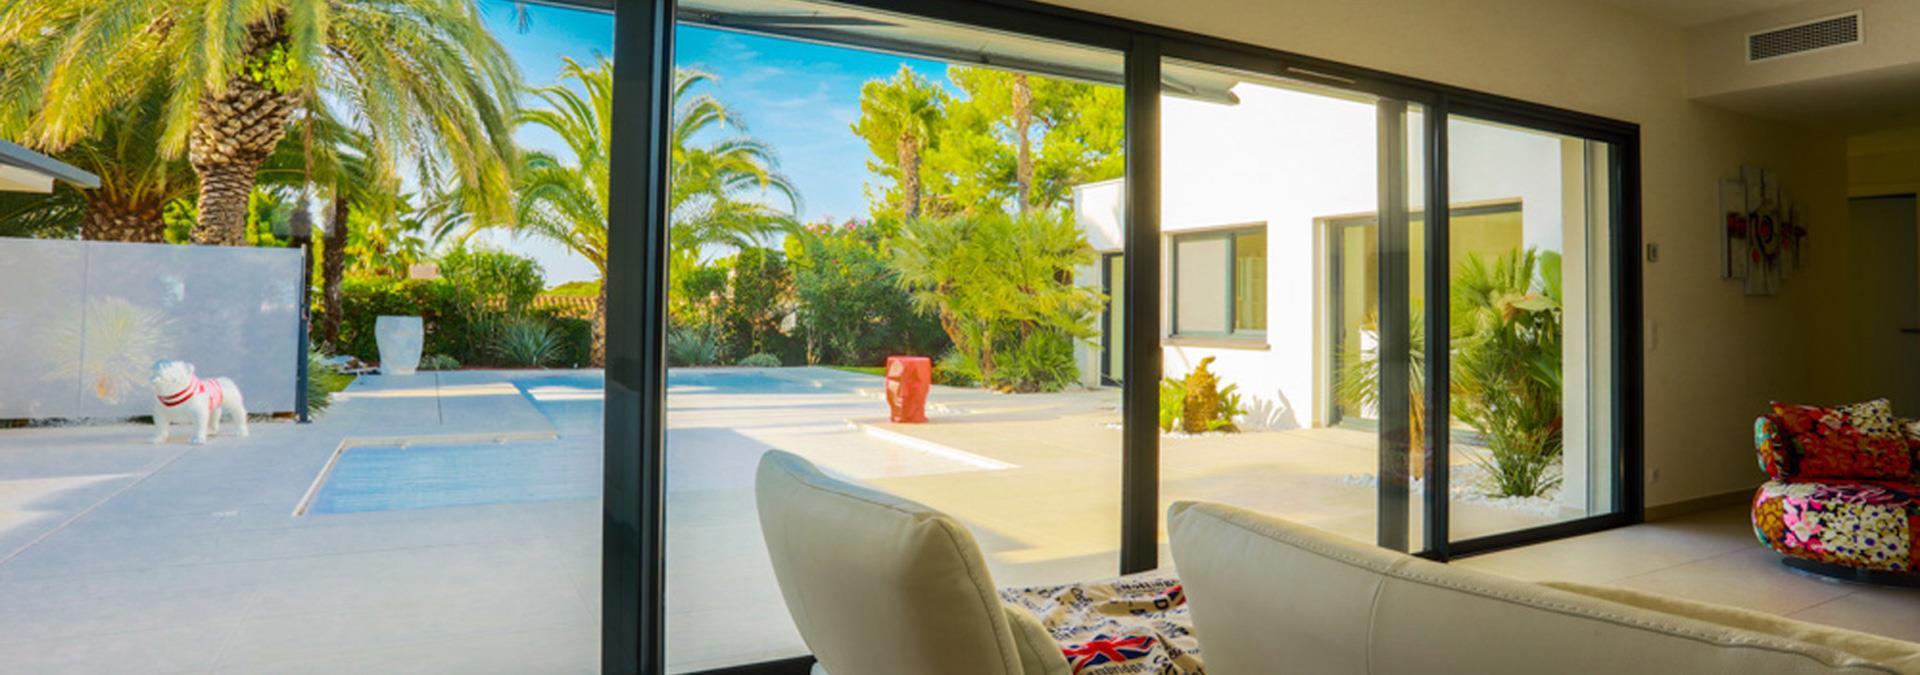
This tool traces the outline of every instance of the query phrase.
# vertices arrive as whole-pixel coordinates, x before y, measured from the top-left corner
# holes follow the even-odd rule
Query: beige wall
[[[1691,59],[1688,64],[1689,92],[1696,97],[1783,85],[1886,68],[1909,67],[1920,62],[1920,41],[1912,39],[1910,27],[1920,23],[1920,3],[1912,0],[1820,0],[1694,27],[1686,31]],[[1747,36],[1753,33],[1852,12],[1861,11],[1862,41],[1857,45],[1768,60],[1752,65],[1746,61]]]
[[[1836,401],[1867,396],[1869,357],[1844,348],[1849,337],[1823,334],[1821,324],[1869,309],[1844,291],[1846,160],[1843,140],[1709,108],[1686,99],[1685,33],[1612,8],[1560,0],[1457,0],[1446,2],[1383,0],[1258,1],[1254,0],[1056,0],[1057,4],[1272,47],[1635,122],[1642,126],[1644,238],[1662,249],[1659,263],[1644,265],[1649,336],[1646,355],[1646,441],[1648,505],[1659,505],[1746,488],[1761,481],[1751,449],[1750,423],[1770,400]],[[1812,268],[1788,281],[1778,297],[1745,298],[1738,284],[1717,277],[1716,179],[1736,172],[1743,161],[1777,168],[1783,184],[1808,203],[1814,229]]]
[[[1920,127],[1908,127],[1853,136],[1847,139],[1848,159],[1849,194],[1858,197],[1883,195],[1920,193]]]

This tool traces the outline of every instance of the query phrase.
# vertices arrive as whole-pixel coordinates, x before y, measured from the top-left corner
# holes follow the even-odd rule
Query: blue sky
[[[849,128],[858,116],[859,89],[867,80],[888,78],[904,63],[946,86],[943,63],[694,27],[680,27],[676,40],[676,65],[708,72],[716,79],[709,92],[731,108],[753,136],[770,145],[781,161],[780,170],[796,183],[802,196],[801,215],[807,221],[865,216],[868,150]],[[517,24],[512,3],[506,0],[482,0],[486,21],[518,64],[527,83],[537,86],[555,82],[566,57],[585,62],[612,54],[612,15],[528,4],[529,22],[524,28]],[[546,269],[549,284],[594,278],[592,266],[556,245],[494,234],[482,238],[495,246],[535,257]],[[523,146],[566,153],[555,137],[538,129],[525,129],[516,136]]]

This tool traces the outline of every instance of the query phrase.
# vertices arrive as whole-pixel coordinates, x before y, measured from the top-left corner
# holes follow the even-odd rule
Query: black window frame
[[[1169,295],[1167,300],[1169,329],[1168,337],[1175,340],[1184,338],[1216,341],[1228,349],[1240,343],[1264,346],[1267,342],[1267,329],[1239,329],[1237,312],[1241,291],[1237,269],[1239,241],[1246,236],[1268,236],[1268,227],[1266,223],[1255,224],[1175,231],[1167,234]],[[1179,245],[1184,242],[1206,241],[1224,238],[1227,244],[1222,272],[1226,279],[1226,287],[1224,313],[1227,326],[1226,331],[1198,330],[1185,330],[1180,327],[1180,306],[1179,283],[1180,265]],[[1267,257],[1262,255],[1262,265],[1268,264]]]
[[[1406,103],[1425,109],[1424,164],[1414,168],[1427,184],[1427,270],[1444,269],[1447,258],[1447,119],[1457,114],[1609,143],[1612,312],[1615,512],[1466,541],[1448,541],[1446,490],[1427,490],[1425,544],[1416,554],[1440,560],[1641,522],[1644,514],[1643,434],[1640,130],[1637,124],[1255,45],[1026,0],[836,0],[845,5],[1124,52],[1126,67],[1126,292],[1125,382],[1157,382],[1161,371],[1160,283],[1139,283],[1161,278],[1159,106],[1163,57],[1319,83],[1379,96],[1394,102],[1381,108],[1382,121],[1405,120]],[[609,246],[603,581],[602,671],[664,673],[665,447],[665,184],[668,165],[663,134],[669,112],[676,2],[672,0],[532,0],[616,13],[614,124]],[[1156,388],[1130,385],[1123,391],[1121,573],[1152,569],[1158,564],[1159,444]],[[1384,288],[1383,315],[1406,305],[1405,238],[1388,236],[1382,248]],[[1391,480],[1396,460],[1405,468],[1408,427],[1402,421],[1382,420],[1380,473]],[[1447,361],[1443,351],[1427,359],[1427,410],[1447,410]],[[714,671],[735,673],[802,673],[812,661],[805,657]],[[1390,319],[1383,327],[1383,345],[1407,345],[1407,321]],[[1429,425],[1429,457],[1446,457],[1446,425]],[[1447,312],[1428,312],[1423,320],[1427,335],[1447,335]],[[1382,518],[1397,503],[1404,521],[1407,493],[1381,489]],[[1426,297],[1447,297],[1447,274],[1427,274]],[[1406,398],[1406,378],[1389,367],[1383,391],[1397,386]],[[1446,462],[1429,467],[1428,480],[1446,484]],[[1383,519],[1382,544],[1407,534],[1388,532]]]

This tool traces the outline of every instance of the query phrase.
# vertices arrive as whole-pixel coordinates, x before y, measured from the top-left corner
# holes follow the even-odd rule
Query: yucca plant
[[[677,366],[704,366],[717,364],[719,358],[719,344],[707,331],[689,328],[671,328],[668,334],[667,353],[669,364]]]
[[[508,321],[501,327],[499,348],[501,356],[509,364],[526,367],[543,367],[552,362],[559,352],[559,341],[545,321],[529,317],[520,317]]]

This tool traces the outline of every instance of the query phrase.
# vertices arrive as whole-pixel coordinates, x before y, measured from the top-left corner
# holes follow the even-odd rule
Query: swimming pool
[[[556,440],[441,444],[417,444],[350,447],[342,450],[301,512],[312,515],[355,513],[540,501],[596,498],[601,494],[603,465],[604,379],[599,373],[557,373],[549,375],[512,375],[512,384],[556,428]],[[752,369],[670,369],[667,378],[670,406],[676,397],[750,395],[848,394],[853,388],[835,382]]]
[[[559,437],[553,440],[455,444],[421,444],[351,447],[342,451],[304,511],[311,515],[353,513],[521,502],[598,498],[602,485],[602,447],[600,430],[604,384],[600,375],[568,375],[517,378],[513,383],[554,426]]]

